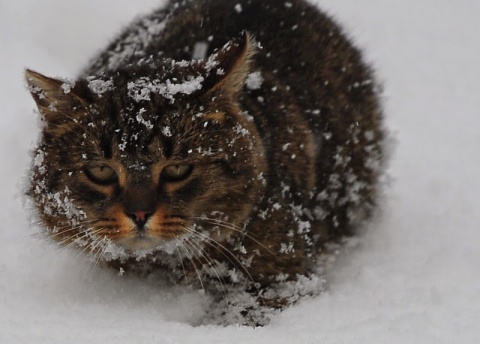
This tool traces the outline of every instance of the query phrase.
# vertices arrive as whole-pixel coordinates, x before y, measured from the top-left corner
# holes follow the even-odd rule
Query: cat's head
[[[246,34],[233,40],[207,59],[187,62],[163,61],[149,61],[71,82],[58,80],[27,70],[26,77],[29,88],[42,116],[42,136],[35,153],[31,175],[30,193],[40,220],[51,236],[64,244],[73,244],[93,253],[117,248],[124,252],[135,252],[176,246],[183,239],[200,241],[209,240],[223,241],[245,224],[256,198],[264,186],[262,176],[266,171],[262,145],[252,119],[239,108],[239,99],[254,51],[252,40]]]

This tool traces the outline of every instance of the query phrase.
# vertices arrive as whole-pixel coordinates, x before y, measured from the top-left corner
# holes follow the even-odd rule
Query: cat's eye
[[[188,178],[193,170],[193,165],[189,164],[174,164],[176,165],[171,165],[167,166],[162,170],[161,174],[161,178],[163,181],[170,182],[175,182],[182,181]]]
[[[98,164],[99,165],[93,165],[89,166],[85,169],[85,173],[88,178],[93,182],[97,184],[104,185],[108,185],[116,183],[118,179],[116,172],[110,167],[106,165],[102,165]]]

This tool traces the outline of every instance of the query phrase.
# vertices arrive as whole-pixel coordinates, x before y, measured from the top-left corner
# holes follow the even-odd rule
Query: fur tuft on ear
[[[209,90],[207,94],[218,92],[234,98],[241,90],[249,73],[252,59],[256,51],[256,44],[250,34],[244,31],[240,36],[230,41],[221,49],[209,57],[204,66],[209,75],[206,79],[206,85]]]
[[[48,128],[51,127],[52,131],[57,131],[66,132],[72,125],[78,115],[86,110],[87,102],[75,93],[73,83],[62,81],[52,78],[47,77],[34,71],[27,69],[25,72],[25,77],[32,96],[35,101],[40,112],[43,116]]]

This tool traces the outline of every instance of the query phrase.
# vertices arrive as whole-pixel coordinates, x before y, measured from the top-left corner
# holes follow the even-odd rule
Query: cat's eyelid
[[[160,177],[163,181],[168,182],[180,182],[185,180],[189,178],[193,172],[194,166],[193,164],[183,163],[177,164],[173,163],[175,164],[170,164],[165,166],[160,173]]]
[[[189,150],[187,155],[183,155],[177,154],[179,155],[174,155],[168,158],[165,163],[165,166],[169,165],[173,165],[178,164],[176,165],[189,164],[194,164],[198,162],[200,160],[196,156],[192,154],[194,152],[193,149]]]
[[[119,182],[119,175],[115,168],[109,164],[104,162],[99,162],[93,161],[86,164],[84,172],[87,178],[92,182],[99,185],[111,185],[115,184]]]

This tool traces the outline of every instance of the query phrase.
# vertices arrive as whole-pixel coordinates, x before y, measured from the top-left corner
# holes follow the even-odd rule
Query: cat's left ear
[[[206,62],[204,67],[208,75],[205,81],[208,90],[207,94],[220,93],[228,96],[235,97],[241,90],[250,71],[251,62],[256,50],[256,44],[252,37],[247,32],[243,32],[240,36],[228,42],[222,49],[210,56]]]
[[[87,102],[79,95],[71,84],[52,78],[47,77],[34,71],[26,69],[25,76],[31,94],[44,118],[48,125],[57,122],[63,122],[67,119],[75,119],[75,115],[80,113],[87,108]]]

